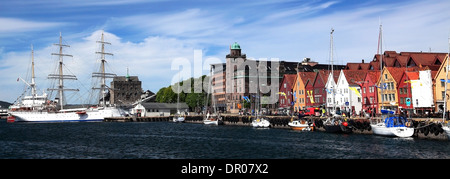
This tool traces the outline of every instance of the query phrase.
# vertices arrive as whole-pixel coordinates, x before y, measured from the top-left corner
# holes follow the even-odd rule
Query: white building
[[[416,110],[419,108],[432,108],[434,104],[433,101],[433,96],[431,70],[426,70],[424,71],[419,71],[419,78],[415,80],[411,80],[411,84],[412,100],[413,105]]]
[[[333,96],[336,96],[336,91],[333,89],[337,87],[335,80],[339,73],[337,72],[339,71],[335,71],[334,74],[335,77],[333,79],[332,75],[333,76],[331,72],[329,73],[325,86],[327,93],[326,105],[327,111],[332,112],[330,113],[335,113],[335,111],[333,111],[333,109],[335,101],[333,100]],[[336,104],[336,108],[338,107]]]
[[[367,72],[363,70],[341,70],[339,76],[337,83],[335,99],[337,106],[342,110],[353,113],[357,115],[361,114],[362,107],[362,103],[361,88],[359,84],[363,83],[364,78]]]

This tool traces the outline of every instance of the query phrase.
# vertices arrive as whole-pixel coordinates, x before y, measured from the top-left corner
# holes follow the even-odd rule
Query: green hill
[[[0,101],[0,108],[2,109],[6,109],[12,104],[4,101]]]

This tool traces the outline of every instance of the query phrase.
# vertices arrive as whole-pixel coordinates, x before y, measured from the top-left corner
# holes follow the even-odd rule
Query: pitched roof
[[[376,70],[371,70],[367,72],[366,78],[369,78],[376,83],[378,80],[380,76],[381,72],[382,71]],[[364,79],[364,81],[368,81],[368,79]]]
[[[296,78],[296,74],[284,74],[283,79],[284,80],[292,86],[293,86],[293,85],[295,82]]]
[[[406,69],[407,68],[391,67],[385,67],[391,75],[393,79],[394,79],[397,84],[400,82],[402,76]]]
[[[406,75],[408,80],[418,80],[419,78],[419,72],[417,71],[405,71],[405,75]]]
[[[314,80],[316,73],[317,72],[298,72],[298,74],[297,78],[301,78],[299,79],[302,80],[304,85],[305,85],[310,81],[312,82]]]
[[[443,61],[445,57],[446,53],[424,52],[402,52],[398,53],[395,51],[385,51],[382,56],[383,60],[383,66],[390,67],[403,67],[410,66],[413,62],[417,66],[423,66],[438,65],[442,64]],[[381,54],[376,54],[373,59],[370,63],[374,68],[375,70],[375,67],[380,65],[379,62],[381,58]]]
[[[360,85],[356,82],[360,82],[363,81],[367,73],[367,70],[343,70],[343,72],[347,81],[349,85]]]

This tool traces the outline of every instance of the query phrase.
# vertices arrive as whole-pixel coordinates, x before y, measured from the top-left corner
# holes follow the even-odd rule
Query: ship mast
[[[96,73],[92,73],[92,77],[97,77],[101,78],[101,83],[100,88],[91,88],[94,89],[100,89],[101,102],[100,105],[104,107],[106,106],[105,93],[106,87],[107,89],[106,82],[106,78],[113,78],[117,75],[110,73],[105,73],[105,64],[106,62],[105,55],[109,55],[113,56],[113,54],[111,53],[106,53],[105,50],[105,44],[111,45],[111,43],[109,42],[105,42],[104,39],[104,33],[102,33],[101,40],[102,41],[96,41],[96,43],[100,43],[101,45],[101,52],[95,52],[96,54],[100,54],[101,56],[101,63],[100,72]]]
[[[333,34],[334,30],[332,27],[330,34],[330,54],[331,70],[331,77],[334,82],[334,73],[333,56]],[[333,111],[336,115],[336,111],[335,96],[335,90],[336,90],[333,82],[332,90],[333,98],[332,96],[333,104]]]
[[[382,75],[383,69],[383,54],[381,54],[382,52],[382,25],[380,21],[379,35],[377,51],[377,53],[380,57],[380,76],[381,80],[380,87],[381,90],[380,94],[381,101],[380,112],[381,114],[381,109],[383,108],[384,104],[384,89],[385,87],[383,77],[383,73]],[[381,53],[380,52],[381,49]]]
[[[36,96],[36,88],[35,79],[34,62],[34,53],[33,46],[31,43],[31,54],[32,60],[31,58],[32,62],[31,65],[32,65],[31,67],[32,71],[31,82],[30,87],[31,85],[31,90],[33,103],[34,105],[34,101]]]
[[[58,91],[59,97],[60,109],[62,110],[63,108],[64,102],[64,91],[80,91],[77,89],[68,89],[64,88],[64,79],[69,80],[77,80],[76,76],[74,75],[64,75],[63,72],[63,57],[66,56],[73,57],[72,55],[64,54],[63,53],[63,47],[71,47],[68,45],[62,44],[62,36],[60,31],[60,33],[59,44],[54,44],[55,46],[59,46],[59,53],[51,53],[51,55],[54,55],[59,56],[59,64],[58,69],[59,73],[57,74],[50,74],[48,75],[48,79],[58,79],[59,83],[58,88],[48,89],[47,90],[51,91],[56,90]]]

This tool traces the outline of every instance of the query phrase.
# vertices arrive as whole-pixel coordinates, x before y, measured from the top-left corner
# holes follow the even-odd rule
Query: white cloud
[[[12,35],[13,34],[19,32],[36,31],[45,29],[52,28],[63,25],[66,23],[52,22],[45,22],[31,21],[22,19],[14,18],[8,18],[0,17],[0,36]]]
[[[126,67],[129,67],[131,76],[138,76],[141,81],[143,81],[142,87],[145,91],[148,89],[156,93],[162,87],[170,85],[171,79],[177,72],[171,70],[172,59],[183,58],[190,60],[193,65],[194,51],[194,46],[174,38],[170,38],[155,36],[146,37],[142,42],[136,43],[124,41],[119,37],[111,33],[105,32],[105,40],[113,44],[105,46],[105,51],[114,54],[114,56],[105,56],[108,63],[107,70],[121,76],[126,76]],[[86,90],[91,88],[91,73],[99,69],[99,63],[100,56],[94,52],[100,51],[100,45],[95,42],[100,40],[102,31],[98,30],[85,37],[79,42],[72,43],[66,42],[72,47],[64,49],[64,53],[73,55],[73,58],[69,57],[64,57],[65,66],[80,80],[76,83],[69,83],[66,85],[72,84],[81,90],[80,95],[87,94]],[[30,61],[30,52],[9,52],[0,56],[3,62],[0,66],[0,75],[0,79],[5,87],[0,88],[0,99],[12,102],[21,94],[23,85],[15,81],[18,76],[25,77]],[[50,53],[57,53],[59,47],[48,45],[47,47],[41,48],[35,47],[35,58],[37,81],[39,89],[48,89],[50,84],[46,78],[49,73],[53,73],[56,66],[57,56],[51,56]],[[58,37],[55,37],[55,41],[58,41]]]

